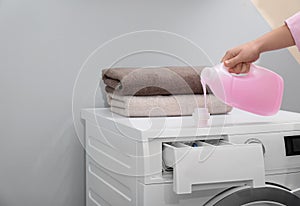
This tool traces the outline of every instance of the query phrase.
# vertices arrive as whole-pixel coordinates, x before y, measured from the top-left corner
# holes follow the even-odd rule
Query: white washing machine
[[[141,118],[126,118],[110,112],[106,107],[102,109],[82,109],[82,117],[86,122],[86,205],[117,206],[189,206],[214,205],[218,206],[279,205],[295,206],[300,205],[299,191],[300,185],[300,114],[291,112],[281,111],[276,116],[264,117],[255,115],[235,109],[228,115],[212,115],[208,127],[200,128],[195,127],[192,117],[163,117]]]

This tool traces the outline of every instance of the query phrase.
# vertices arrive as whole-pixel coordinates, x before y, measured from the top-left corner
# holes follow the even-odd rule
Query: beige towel
[[[191,115],[196,107],[204,107],[204,95],[177,95],[159,96],[161,95],[153,96],[122,96],[110,93],[108,93],[107,96],[108,103],[110,106],[111,111],[119,114],[125,116],[130,116],[134,117],[143,116],[172,116]],[[213,95],[207,95],[207,103],[208,109],[211,114],[222,114],[230,112],[233,109],[219,100]]]
[[[181,94],[203,94],[203,91],[200,80],[200,74],[204,67],[205,66],[190,67],[186,66],[178,67],[173,66],[173,67],[140,68],[116,68],[104,69],[102,72],[102,78],[106,86],[105,90],[108,92],[113,93],[120,95],[126,95],[145,96],[158,95]]]

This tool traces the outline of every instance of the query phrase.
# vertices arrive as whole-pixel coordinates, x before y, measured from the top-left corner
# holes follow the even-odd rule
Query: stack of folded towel
[[[111,110],[116,113],[126,116],[168,116],[191,115],[195,107],[204,107],[204,98],[202,86],[200,80],[200,74],[204,67],[199,66],[197,67],[166,67],[144,68],[114,68],[104,69],[102,72],[102,78],[105,85],[105,90],[107,93],[107,100]],[[218,100],[213,94],[207,94],[207,105],[208,109],[211,114],[223,114],[229,112],[232,108]]]

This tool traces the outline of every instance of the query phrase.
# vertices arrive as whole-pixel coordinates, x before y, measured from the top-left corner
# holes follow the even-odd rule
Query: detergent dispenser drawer
[[[163,162],[168,167],[173,168],[173,189],[176,194],[185,194],[190,193],[194,190],[204,190],[218,188],[222,188],[244,184],[251,185],[255,187],[264,186],[265,182],[265,178],[263,154],[261,146],[257,144],[232,144],[222,140],[211,140],[207,141],[179,142],[163,143]]]

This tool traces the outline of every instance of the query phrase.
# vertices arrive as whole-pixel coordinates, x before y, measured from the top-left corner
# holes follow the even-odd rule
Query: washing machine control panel
[[[285,148],[286,152],[286,156],[291,156],[300,155],[300,135],[294,135],[290,136],[284,136]]]
[[[245,142],[245,144],[260,144],[262,146],[263,154],[265,155],[266,150],[264,144],[261,142],[262,141],[256,138],[249,138],[251,139],[247,139]]]
[[[288,132],[284,132],[264,133],[251,134],[229,135],[228,138],[229,142],[237,144],[259,144],[262,146],[262,150],[264,154],[265,169],[268,174],[280,173],[287,172],[300,172],[300,131],[292,131]]]

